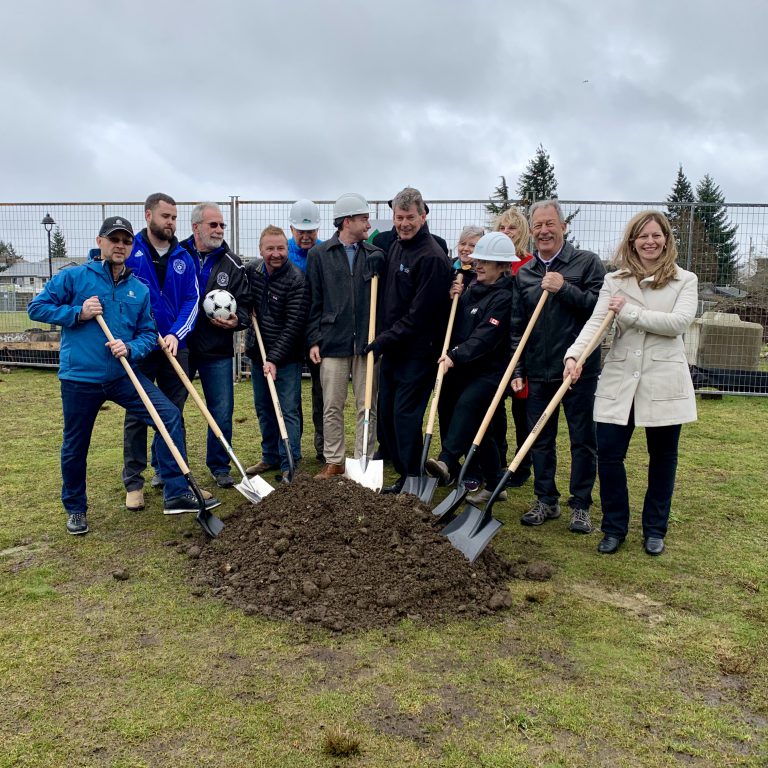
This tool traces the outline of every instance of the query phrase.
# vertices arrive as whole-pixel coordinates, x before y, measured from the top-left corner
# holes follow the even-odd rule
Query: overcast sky
[[[768,3],[763,0],[549,0],[391,0],[384,2],[323,0],[115,1],[2,1],[3,49],[0,76],[3,140],[0,144],[0,202],[138,200],[159,189],[179,199],[332,199],[349,190],[384,200],[408,183],[420,188],[427,199],[488,197],[502,173],[513,186],[540,142],[551,153],[562,199],[659,200],[668,195],[680,162],[693,184],[709,171],[731,202],[762,202],[768,197],[768,44]]]

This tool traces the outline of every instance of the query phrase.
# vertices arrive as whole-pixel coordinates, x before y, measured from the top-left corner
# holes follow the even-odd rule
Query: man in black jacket
[[[301,458],[301,429],[300,414],[301,392],[301,372],[304,349],[304,334],[307,305],[304,273],[288,259],[288,242],[283,229],[270,225],[262,231],[259,242],[260,259],[248,265],[247,273],[251,291],[251,303],[266,351],[266,360],[262,359],[254,330],[250,326],[246,335],[245,351],[252,362],[252,380],[255,408],[259,421],[262,440],[262,460],[246,470],[248,474],[259,474],[279,466],[285,480],[288,476],[289,462],[279,432],[278,422],[266,379],[268,375],[273,378],[287,433],[294,462],[298,463]]]
[[[232,360],[234,353],[233,339],[235,331],[248,327],[250,320],[249,287],[244,267],[239,257],[232,252],[224,239],[225,225],[220,207],[214,202],[204,202],[195,206],[191,212],[192,236],[180,243],[192,256],[197,269],[200,299],[200,309],[194,331],[188,336],[190,378],[199,373],[207,406],[228,442],[232,442],[232,421],[234,406],[234,394]],[[231,488],[235,483],[230,473],[229,455],[210,429],[208,429],[206,463],[220,488]],[[225,320],[207,317],[202,305],[206,295],[216,288],[228,291],[237,301],[237,311]]]
[[[345,473],[344,408],[351,373],[357,413],[355,451],[356,459],[362,455],[366,359],[363,352],[368,340],[371,280],[373,274],[378,274],[383,264],[383,252],[365,240],[370,227],[368,202],[361,195],[347,192],[334,203],[334,224],[337,230],[333,237],[313,247],[308,254],[307,267],[310,295],[310,306],[307,327],[307,340],[311,362],[319,363],[323,397],[325,467],[314,477],[326,479]],[[372,457],[375,439],[377,377],[375,373],[367,455]]]
[[[528,426],[532,429],[561,384],[564,353],[578,335],[594,308],[606,272],[596,253],[575,248],[565,241],[566,224],[558,200],[546,200],[533,203],[529,216],[535,247],[534,257],[517,271],[513,292],[511,343],[513,353],[544,290],[550,293],[527,344],[519,366],[513,374],[512,389],[520,392],[527,375],[529,390],[527,408]],[[589,515],[596,472],[596,440],[592,414],[600,354],[599,349],[585,362],[581,379],[566,394],[562,401],[570,436],[571,452],[570,497],[568,502],[571,512],[569,529],[576,533],[591,533],[593,529]],[[521,524],[537,526],[560,516],[559,493],[555,483],[558,406],[531,449],[534,469],[534,489],[537,499],[521,519]]]
[[[386,254],[388,254],[392,246],[397,241],[397,229],[394,225],[390,230],[380,232],[373,237],[372,243],[378,247]],[[449,251],[447,243],[443,238],[433,233],[430,233],[447,257]],[[426,202],[424,203],[425,215],[429,216],[429,208]],[[393,200],[389,200],[387,205],[392,209]]]
[[[382,329],[370,346],[376,354],[382,356],[380,376],[379,403],[380,430],[400,478],[392,485],[384,488],[382,492],[399,493],[407,475],[419,473],[423,417],[435,377],[448,316],[451,269],[445,254],[430,233],[426,221],[426,207],[419,191],[407,186],[392,200],[393,218],[398,238],[387,255],[380,315]]]

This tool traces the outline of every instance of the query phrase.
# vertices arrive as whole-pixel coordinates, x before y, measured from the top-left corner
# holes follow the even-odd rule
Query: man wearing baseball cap
[[[125,217],[113,216],[103,222],[96,240],[103,259],[63,270],[29,303],[28,312],[30,319],[62,326],[59,373],[64,419],[64,429],[61,453],[62,500],[67,516],[66,529],[72,535],[88,533],[86,483],[87,455],[95,419],[104,402],[110,399],[149,425],[154,423],[119,359],[125,357],[130,362],[144,358],[156,344],[157,332],[150,305],[149,290],[126,265],[134,239],[133,227]],[[157,449],[158,461],[164,482],[164,513],[197,512],[198,504],[165,443],[160,443]],[[184,454],[184,443],[179,410],[141,372],[137,376],[179,450]],[[102,315],[115,340],[108,341],[94,317]],[[214,498],[205,502],[210,509],[220,505]]]

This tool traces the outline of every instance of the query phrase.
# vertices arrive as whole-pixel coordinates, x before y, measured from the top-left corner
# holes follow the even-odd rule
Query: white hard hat
[[[477,241],[472,256],[473,259],[498,262],[515,262],[520,260],[516,255],[515,247],[511,239],[507,236],[499,232],[492,232],[484,235]]]
[[[345,193],[336,200],[333,210],[333,216],[334,220],[350,216],[362,214],[369,214],[370,212],[367,200],[361,195],[357,193]]]
[[[319,228],[320,224],[320,212],[318,207],[313,201],[306,199],[302,199],[295,202],[290,209],[289,224],[298,230],[315,230]]]

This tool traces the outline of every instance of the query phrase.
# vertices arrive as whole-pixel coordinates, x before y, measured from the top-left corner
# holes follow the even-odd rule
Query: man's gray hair
[[[426,211],[424,200],[419,190],[411,187],[407,187],[396,194],[392,201],[392,207],[393,213],[396,208],[406,210],[415,205],[419,214],[424,214]]]
[[[561,224],[565,224],[565,218],[558,200],[553,198],[553,199],[542,200],[534,202],[530,207],[528,215],[529,224],[532,224],[534,212],[539,209],[549,207],[553,207],[556,211]]]
[[[219,205],[215,202],[207,201],[205,202],[201,202],[194,206],[191,213],[191,225],[202,223],[204,212],[207,209],[214,209],[219,212],[221,212]]]

